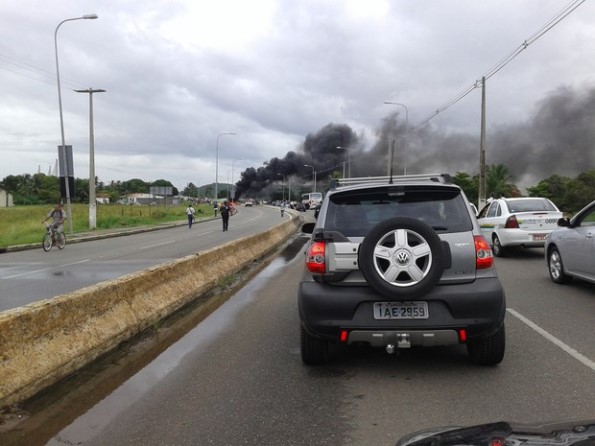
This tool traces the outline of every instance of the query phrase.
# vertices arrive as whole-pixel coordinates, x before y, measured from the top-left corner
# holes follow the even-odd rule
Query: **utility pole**
[[[90,89],[77,90],[73,90],[78,93],[89,93],[89,229],[92,230],[96,229],[96,198],[95,175],[94,135],[93,106],[93,93],[99,93],[107,91],[103,89],[96,89],[88,88]]]
[[[486,132],[485,128],[486,122],[486,100],[485,77],[482,77],[482,94],[481,117],[481,126],[480,149],[479,174],[478,206],[479,212],[486,205],[486,169],[485,154]]]

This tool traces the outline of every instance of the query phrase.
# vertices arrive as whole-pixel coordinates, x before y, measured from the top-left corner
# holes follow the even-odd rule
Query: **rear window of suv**
[[[328,231],[338,231],[346,236],[357,237],[365,237],[371,228],[382,221],[397,217],[407,217],[420,220],[431,226],[437,233],[450,232],[462,232],[472,230],[472,223],[464,200],[459,189],[433,186],[388,186],[337,192],[329,196],[329,201],[324,223],[324,229]]]

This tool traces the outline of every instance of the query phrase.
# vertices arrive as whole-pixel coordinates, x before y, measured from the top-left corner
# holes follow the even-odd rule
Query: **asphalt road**
[[[228,231],[223,233],[220,219],[196,224],[190,229],[184,225],[173,228],[87,242],[67,244],[64,250],[53,249],[46,253],[41,248],[0,254],[0,311],[18,307],[34,302],[72,291],[107,280],[112,279],[197,252],[221,245],[225,242],[264,231],[282,221],[278,210],[263,206],[248,208],[240,207],[237,214],[231,217]]]
[[[303,256],[282,255],[225,304],[138,372],[101,394],[76,394],[76,389],[62,397],[62,407],[75,406],[77,401],[94,401],[60,420],[54,405],[44,409],[54,417],[44,423],[37,417],[37,426],[55,425],[48,444],[126,445],[392,445],[402,435],[431,426],[474,424],[502,420],[522,422],[595,418],[595,286],[578,282],[563,287],[550,282],[541,250],[529,250],[505,259],[497,259],[497,267],[507,294],[509,310],[507,317],[507,350],[504,362],[495,368],[471,365],[464,348],[417,349],[391,356],[380,350],[360,349],[339,353],[328,366],[307,368],[300,361],[296,289],[302,269]]]

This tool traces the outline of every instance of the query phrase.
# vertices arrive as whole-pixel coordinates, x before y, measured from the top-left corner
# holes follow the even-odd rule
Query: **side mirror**
[[[561,227],[567,227],[571,224],[570,223],[568,218],[561,218],[557,220],[557,225]]]

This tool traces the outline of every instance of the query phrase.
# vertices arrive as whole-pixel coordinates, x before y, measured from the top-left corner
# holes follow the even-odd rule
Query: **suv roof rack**
[[[452,184],[452,180],[450,174],[415,174],[413,175],[385,176],[364,177],[344,178],[336,179],[335,186],[337,187],[370,183],[383,184],[390,184],[407,181],[429,181],[438,182],[446,184]]]

